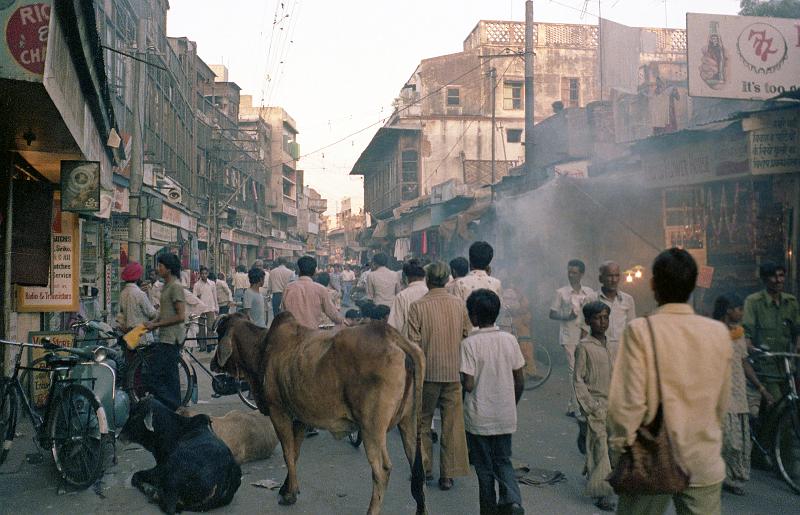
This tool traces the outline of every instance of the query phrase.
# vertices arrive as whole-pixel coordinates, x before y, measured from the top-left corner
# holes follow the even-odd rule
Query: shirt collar
[[[483,328],[479,328],[472,331],[472,334],[480,334],[485,333],[498,332],[500,329],[496,326],[491,326],[493,327]]]
[[[298,281],[304,281],[313,282],[313,280],[311,277],[307,276],[299,276],[298,279]]]
[[[486,271],[484,270],[472,269],[474,270],[470,270],[469,275],[479,276],[483,277],[487,277],[488,275]]]
[[[607,300],[609,302],[622,302],[622,298],[624,294],[625,293],[617,289],[617,294],[614,300],[606,296],[602,289],[602,288],[598,290],[598,297],[601,299]]]
[[[773,299],[765,289],[760,292],[763,300],[768,304],[775,304]],[[784,292],[779,294],[779,298],[780,304],[785,303],[788,299],[788,295]]]
[[[691,305],[684,303],[669,303],[661,306],[656,309],[655,313],[662,314],[695,314],[695,312]]]
[[[608,336],[606,336],[606,344],[604,344],[598,339],[590,334],[586,334],[588,335],[583,339],[590,342],[598,346],[605,348],[607,348],[608,338]]]

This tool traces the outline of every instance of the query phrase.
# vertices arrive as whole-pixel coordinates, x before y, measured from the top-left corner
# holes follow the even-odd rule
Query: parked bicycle
[[[760,453],[765,462],[772,464],[781,477],[792,489],[795,493],[800,494],[800,399],[798,395],[797,379],[792,368],[792,362],[800,357],[799,353],[772,352],[755,349],[751,354],[750,360],[778,359],[781,365],[781,374],[759,374],[760,378],[784,381],[786,393],[773,405],[759,416],[759,420],[751,434],[754,450]]]
[[[0,340],[0,344],[18,347],[11,376],[0,379],[0,433],[4,438],[3,448],[0,452],[0,465],[6,460],[16,433],[20,402],[35,432],[34,442],[40,451],[51,451],[56,468],[65,482],[79,488],[86,488],[102,476],[107,456],[107,444],[111,444],[116,462],[115,446],[116,436],[126,422],[129,412],[129,402],[126,394],[115,387],[116,375],[113,365],[105,359],[109,356],[109,348],[98,346],[92,348],[67,348],[54,345],[47,340],[41,345]],[[31,386],[20,380],[20,371],[27,371],[47,379],[47,391],[43,406],[38,408],[25,389]],[[24,348],[46,349],[47,353],[34,367],[21,365]]]

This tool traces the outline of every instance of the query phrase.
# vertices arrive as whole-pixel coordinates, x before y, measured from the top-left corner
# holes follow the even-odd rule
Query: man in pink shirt
[[[345,323],[331,299],[327,288],[318,283],[314,282],[312,278],[316,272],[317,262],[310,256],[303,256],[297,262],[299,279],[288,284],[283,291],[282,310],[289,311],[301,325],[314,329],[318,328],[323,311],[336,325]]]

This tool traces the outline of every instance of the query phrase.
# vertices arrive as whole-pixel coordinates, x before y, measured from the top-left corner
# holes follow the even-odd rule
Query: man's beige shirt
[[[689,304],[665,304],[650,316],[655,336],[663,398],[664,413],[672,441],[678,454],[691,475],[690,486],[702,487],[720,483],[725,477],[725,465],[721,456],[722,438],[722,422],[726,412],[730,390],[732,351],[728,329],[722,323],[696,315]],[[624,332],[615,363],[610,387],[608,414],[609,445],[612,454],[621,452],[634,441],[638,427],[653,420],[656,414],[659,398],[652,346],[646,319],[638,318],[629,324]]]
[[[460,378],[460,343],[472,330],[465,304],[461,299],[447,293],[444,288],[434,288],[410,306],[408,321],[409,340],[420,345],[426,356],[426,367],[425,381],[436,382],[458,382]]]
[[[289,311],[301,325],[314,329],[318,328],[323,311],[335,323],[341,323],[341,318],[330,296],[327,288],[306,276],[301,276],[298,280],[287,285],[283,293],[282,304],[283,310]]]
[[[487,289],[493,291],[502,299],[502,292],[501,281],[494,277],[489,276],[485,270],[471,270],[465,277],[459,278],[453,288],[455,295],[459,296],[465,302],[472,292],[481,289]]]
[[[385,267],[379,267],[368,275],[366,282],[366,287],[367,297],[371,299],[375,304],[391,307],[394,297],[400,290],[400,282],[397,272],[392,271]]]
[[[271,270],[267,277],[265,277],[269,293],[283,293],[286,287],[292,279],[294,272],[283,265],[281,265]]]
[[[407,287],[396,295],[393,301],[387,323],[395,328],[404,336],[408,339],[408,316],[410,305],[421,298],[429,291],[424,280],[419,280],[410,283]]]

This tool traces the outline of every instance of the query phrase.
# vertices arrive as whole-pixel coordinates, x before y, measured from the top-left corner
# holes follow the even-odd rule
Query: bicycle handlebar
[[[105,357],[109,350],[105,347],[99,346],[91,350],[87,349],[66,347],[59,346],[50,342],[48,338],[41,340],[45,343],[39,344],[1,340],[0,344],[17,346],[24,348],[40,348],[52,352],[67,352],[86,360],[97,361],[102,361]],[[102,358],[97,358],[102,355]]]

